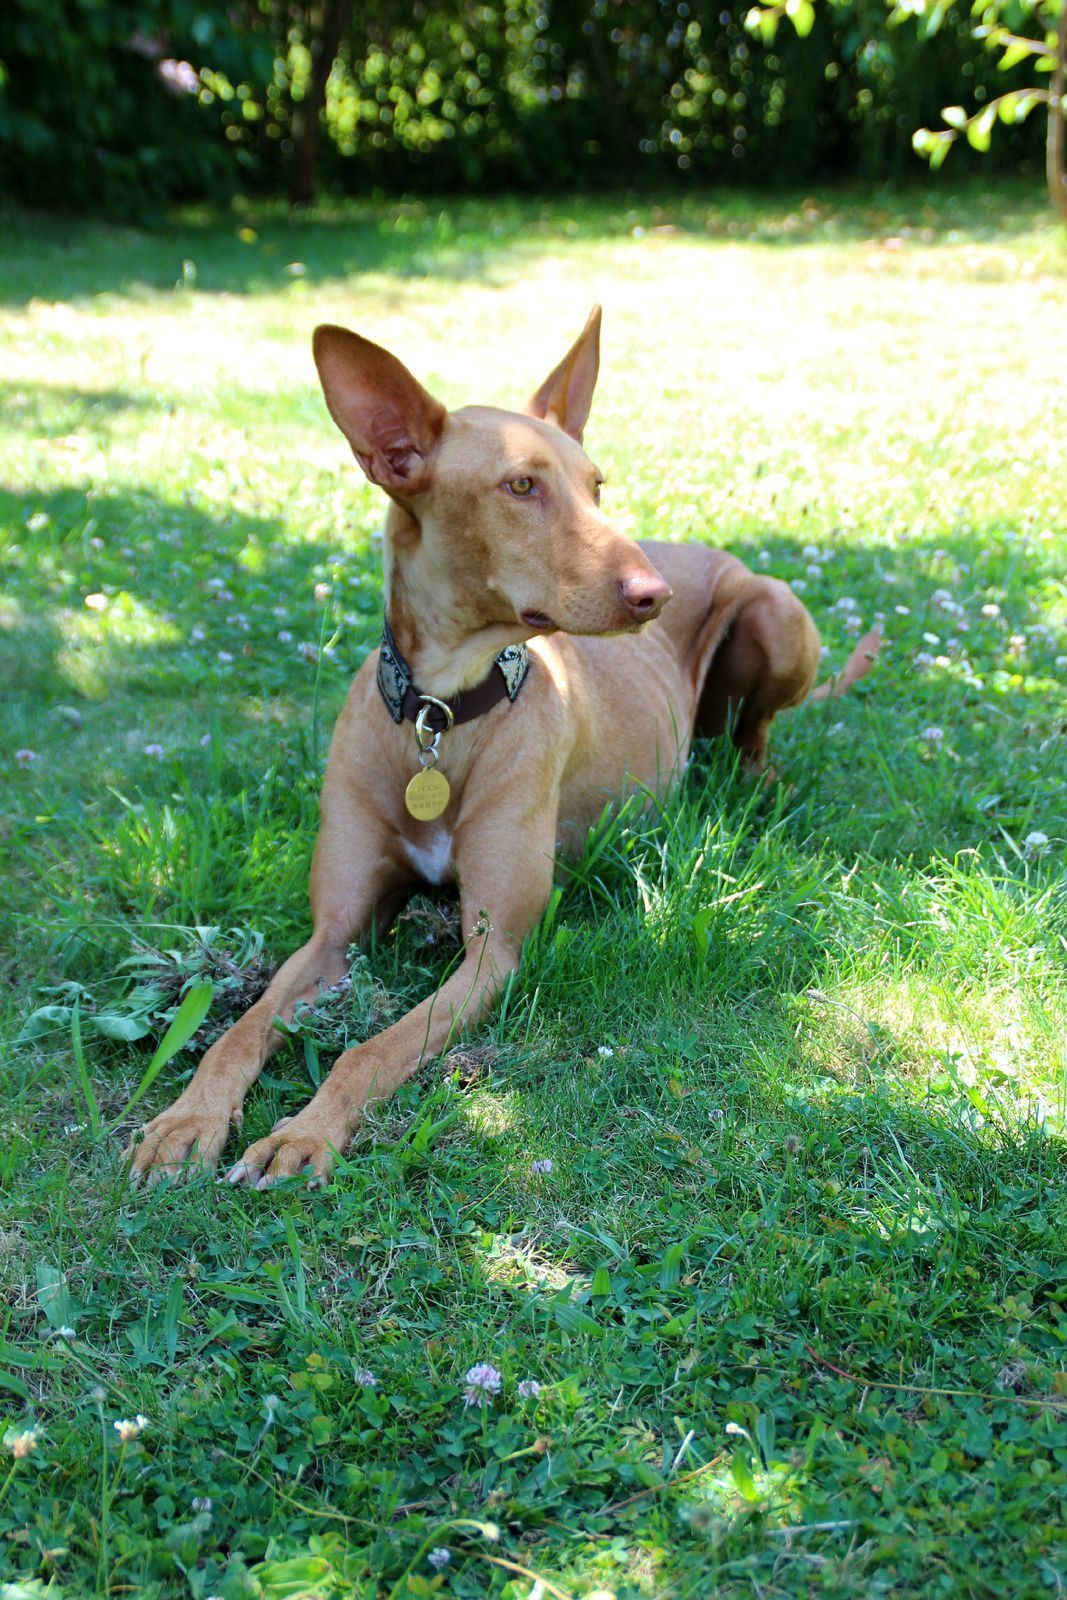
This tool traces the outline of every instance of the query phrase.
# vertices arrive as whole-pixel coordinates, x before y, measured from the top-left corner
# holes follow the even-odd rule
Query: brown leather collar
[[[485,713],[504,700],[514,701],[525,680],[529,667],[529,655],[524,643],[508,646],[498,654],[488,675],[481,683],[450,698],[427,697],[414,686],[410,668],[398,649],[387,619],[384,621],[377,673],[378,688],[395,723],[409,720],[414,723],[421,712],[425,711],[424,724],[434,733],[445,732],[449,726],[467,722]],[[451,723],[440,706],[447,706],[452,714]]]

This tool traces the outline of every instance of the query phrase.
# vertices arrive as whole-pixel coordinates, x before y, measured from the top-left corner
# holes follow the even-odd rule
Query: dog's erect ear
[[[338,326],[323,325],[314,330],[313,354],[330,414],[346,438],[368,478],[390,493],[402,499],[427,489],[432,475],[432,459],[446,417],[445,407],[432,397],[395,356],[364,338]]]
[[[563,360],[548,377],[526,407],[528,414],[555,424],[580,443],[589,413],[599,368],[599,345],[602,309],[597,305],[593,309],[583,331]]]

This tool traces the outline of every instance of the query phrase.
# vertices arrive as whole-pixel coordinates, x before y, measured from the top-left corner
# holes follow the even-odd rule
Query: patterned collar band
[[[430,705],[425,720],[432,732],[443,732],[450,725],[443,711],[414,686],[411,670],[398,648],[387,619],[384,619],[377,675],[378,688],[395,723],[407,720],[414,722],[425,706]],[[488,675],[480,684],[441,702],[449,707],[455,724],[466,722],[484,713],[505,699],[514,702],[524,682],[529,668],[529,656],[525,643],[505,647],[498,655]]]

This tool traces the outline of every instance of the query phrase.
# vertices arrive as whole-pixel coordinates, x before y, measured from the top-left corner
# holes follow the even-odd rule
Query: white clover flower
[[[202,748],[209,748],[213,742],[213,737],[210,732],[206,732],[199,738],[199,743]]]
[[[930,645],[936,645],[940,643],[940,637],[934,633],[927,631],[922,634],[923,641]]]
[[[821,576],[822,568],[817,564],[813,563],[806,566],[805,571],[807,576],[816,581]]]
[[[468,1407],[487,1402],[500,1393],[502,1382],[501,1373],[489,1363],[480,1363],[471,1367],[465,1375],[466,1389],[463,1403]]]
[[[894,606],[894,610],[897,615],[904,616],[910,615],[910,607],[899,604]]]
[[[928,726],[921,734],[922,739],[927,743],[936,745],[942,742],[944,735],[942,728],[934,726]]]
[[[553,1169],[553,1161],[549,1158],[539,1158],[532,1162],[530,1168],[531,1173],[537,1175],[550,1174]]]
[[[164,755],[164,747],[158,744],[154,743],[144,746],[144,754],[154,759],[161,759]]]
[[[605,1059],[614,1057],[614,1049],[606,1045],[601,1045],[597,1047],[597,1055]]]
[[[117,1420],[112,1424],[122,1444],[134,1442],[149,1425],[149,1420],[146,1416],[139,1414],[132,1420],[126,1419]]]
[[[37,1447],[37,1443],[40,1436],[40,1430],[35,1427],[18,1433],[9,1432],[5,1437],[4,1443],[15,1460],[26,1459]]]
[[[843,613],[851,613],[858,609],[857,602],[853,598],[845,596],[838,599],[835,603],[834,609]]]
[[[981,608],[981,613],[984,617],[991,618],[999,617],[1001,614],[1001,609],[999,605],[991,602],[983,605]]]
[[[529,1378],[520,1381],[517,1386],[517,1392],[520,1398],[525,1399],[537,1398],[540,1394],[541,1386],[537,1379]]]
[[[934,657],[928,652],[922,651],[917,653],[913,660],[913,665],[920,670],[925,670],[934,665]]]
[[[288,629],[283,629],[278,632],[277,637],[278,641],[284,643],[292,643],[293,635]]]
[[[325,582],[319,582],[315,584],[314,593],[314,597],[317,602],[321,603],[330,597],[332,590],[331,585]]]
[[[808,561],[815,561],[820,555],[819,547],[809,543],[802,547],[802,554]]]
[[[319,647],[311,641],[304,641],[297,646],[297,653],[301,658],[310,662],[317,662],[319,658]]]
[[[205,634],[204,630],[201,626],[197,625],[190,630],[190,641],[194,643],[204,642]]]
[[[357,1386],[362,1388],[373,1389],[378,1386],[378,1379],[369,1369],[363,1368],[357,1368],[353,1375],[354,1382]]]
[[[26,768],[39,759],[37,751],[27,748],[15,749],[14,755],[14,759],[18,766]]]
[[[203,1496],[195,1496],[191,1502],[191,1507],[194,1512],[199,1513],[211,1513],[213,1509],[213,1502],[211,1497]]]
[[[1023,839],[1024,852],[1029,856],[1040,856],[1046,854],[1049,846],[1049,836],[1040,830],[1034,830]]]
[[[440,1571],[451,1562],[451,1552],[445,1547],[435,1547],[427,1554],[427,1563],[436,1571]]]
[[[231,652],[220,650],[217,654],[217,660],[222,664],[227,664],[232,662],[234,658]]]
[[[790,580],[790,585],[794,592],[800,594],[806,592],[807,584],[804,579],[798,578]]]

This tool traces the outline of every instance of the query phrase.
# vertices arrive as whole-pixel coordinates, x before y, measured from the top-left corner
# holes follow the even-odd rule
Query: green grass
[[[0,1433],[40,1429],[32,1453],[0,1455],[0,1595],[461,1597],[1046,1596],[1067,1584],[1067,1342],[1064,670],[1067,425],[1061,342],[1067,247],[1030,189],[952,194],[948,180],[924,193],[766,202],[708,197],[665,211],[605,204],[351,207],[292,222],[272,213],[178,219],[158,233],[8,216],[0,281],[0,665],[4,1140],[0,1141]],[[339,319],[392,346],[445,401],[521,402],[577,332],[593,299],[605,301],[605,363],[588,444],[609,478],[605,504],[633,533],[725,544],[755,565],[801,583],[835,665],[879,612],[888,638],[875,673],[845,700],[792,713],[775,731],[776,788],[751,787],[719,746],[704,747],[665,814],[609,820],[570,867],[498,1016],[379,1111],[327,1191],[234,1192],[205,1180],[131,1197],[119,1168],[124,1108],[189,983],[212,981],[216,1029],[303,935],[318,786],[332,716],[379,627],[378,501],[327,420],[309,360],[312,325]],[[424,904],[353,965],[351,992],[306,1014],[248,1102],[246,1141],[301,1104],[337,1050],[431,990],[456,953],[450,920]],[[148,1086],[138,1114],[162,1108],[194,1065],[184,1050]],[[504,1375],[492,1404],[464,1408],[465,1372],[484,1361]],[[149,1425],[124,1444],[112,1424],[141,1414]]]

